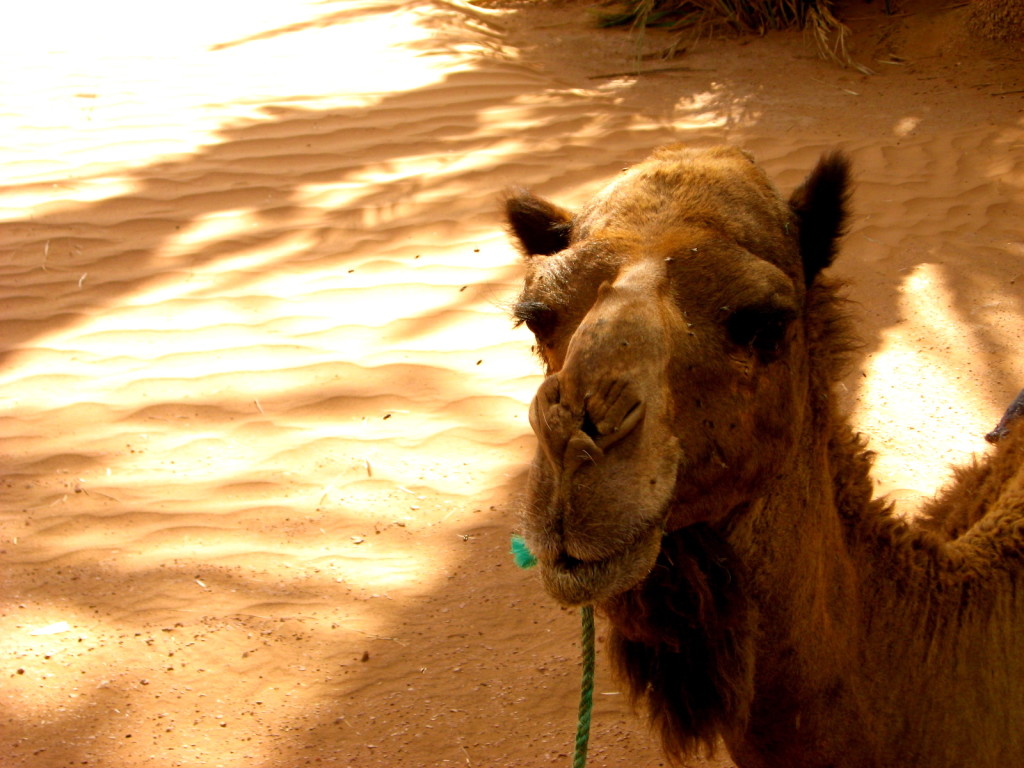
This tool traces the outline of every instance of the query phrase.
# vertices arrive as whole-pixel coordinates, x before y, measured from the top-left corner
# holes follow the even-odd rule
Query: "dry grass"
[[[764,33],[768,31],[797,27],[811,31],[822,55],[844,66],[863,68],[852,61],[846,47],[848,30],[833,14],[835,0],[629,0],[614,10],[603,11],[598,14],[598,23],[604,26],[630,25],[637,28],[656,26],[692,32],[696,35],[725,30],[742,33]]]
[[[599,13],[600,23],[609,26],[628,24],[640,26],[663,26],[680,29],[701,25],[732,28],[737,31],[752,31],[761,32],[771,29],[780,29],[804,24],[810,8],[817,4],[830,5],[829,0],[817,0],[817,3],[798,0],[629,0],[617,10]]]

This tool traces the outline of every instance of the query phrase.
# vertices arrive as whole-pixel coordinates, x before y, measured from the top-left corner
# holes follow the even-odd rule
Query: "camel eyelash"
[[[542,334],[552,328],[557,320],[557,314],[555,310],[542,302],[526,300],[520,300],[513,308],[513,316],[515,320],[515,326],[518,327],[524,324],[535,334]]]

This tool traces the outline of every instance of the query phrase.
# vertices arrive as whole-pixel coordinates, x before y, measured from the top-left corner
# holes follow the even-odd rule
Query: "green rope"
[[[592,604],[581,607],[582,627],[582,637],[581,648],[583,662],[578,721],[572,768],[585,768],[592,713],[595,663],[594,626],[594,613]]]
[[[582,630],[581,648],[583,668],[582,673],[578,720],[572,768],[585,768],[592,714],[595,664],[595,634],[593,605],[586,605],[581,608]],[[511,551],[516,565],[524,569],[536,566],[537,560],[522,537],[512,536]]]

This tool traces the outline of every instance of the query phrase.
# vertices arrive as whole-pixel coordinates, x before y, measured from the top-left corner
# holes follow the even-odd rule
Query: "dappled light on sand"
[[[975,351],[985,345],[979,334],[994,336],[1000,346],[1011,349],[1024,331],[1019,302],[1014,293],[995,283],[986,286],[984,303],[961,310],[957,302],[957,287],[940,264],[923,262],[907,274],[901,287],[899,308],[903,321],[882,334],[882,344],[870,363],[863,397],[873,405],[869,418],[879,423],[898,422],[908,409],[922,416],[917,423],[908,423],[902,435],[884,438],[880,445],[879,470],[885,478],[884,493],[897,492],[897,496],[915,501],[947,480],[950,466],[963,462],[965,456],[985,450],[983,432],[963,430],[957,426],[989,412],[989,403],[973,383],[992,373]],[[889,384],[894,376],[914,382],[912,387],[895,389]]]
[[[572,207],[662,142],[733,143],[748,147],[787,193],[825,149],[841,143],[852,156],[857,183],[843,269],[864,320],[865,345],[847,382],[848,404],[881,450],[898,458],[879,475],[909,506],[939,482],[947,463],[968,457],[1024,378],[1019,264],[1024,174],[1020,101],[1004,83],[1020,62],[996,58],[962,66],[937,55],[872,79],[816,60],[798,33],[701,44],[671,71],[636,77],[637,64],[672,68],[650,58],[668,39],[593,30],[582,5],[544,2],[485,9],[460,0],[182,3],[163,9],[104,0],[18,4],[0,31],[0,489],[0,762],[5,767],[264,766],[564,765],[575,714],[576,619],[548,604],[534,578],[511,567],[507,541],[533,443],[526,412],[541,375],[530,334],[507,318],[523,270],[498,221],[501,189],[521,183]],[[660,765],[661,757],[605,669],[600,669],[591,764]]]
[[[248,119],[265,119],[274,105],[309,106],[319,109],[370,107],[390,92],[421,88],[440,81],[459,56],[426,56],[425,44],[431,33],[425,24],[435,10],[428,5],[399,8],[378,2],[312,3],[299,0],[261,4],[188,0],[169,9],[142,13],[136,3],[108,0],[92,6],[59,1],[17,6],[0,34],[7,71],[3,77],[5,100],[12,110],[0,117],[0,148],[4,148],[4,165],[18,182],[51,180],[65,188],[61,199],[88,202],[131,191],[132,175],[125,170],[158,160],[187,155],[218,140],[218,129]],[[44,206],[54,199],[52,190],[20,190],[17,205]]]

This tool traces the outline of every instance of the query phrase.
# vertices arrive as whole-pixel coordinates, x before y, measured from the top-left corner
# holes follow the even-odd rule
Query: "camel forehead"
[[[677,144],[660,147],[644,160],[629,170],[624,176],[634,175],[634,177],[667,182],[672,190],[684,190],[689,187],[695,190],[725,184],[729,185],[746,184],[755,187],[771,189],[771,185],[767,177],[748,152],[731,146],[722,146],[705,149],[696,149]]]
[[[576,246],[589,242],[605,242],[626,258],[666,257],[687,247],[700,247],[708,235],[722,243],[732,243],[780,268],[794,278],[800,274],[800,263],[792,236],[794,215],[767,177],[747,153],[732,147],[695,150],[675,144],[658,149],[646,160],[619,175],[580,210],[574,220],[572,238]]]
[[[601,285],[643,287],[652,300],[656,298],[681,300],[695,308],[732,302],[737,295],[793,294],[795,286],[790,277],[771,262],[747,250],[715,230],[699,226],[685,225],[647,237],[627,232],[618,232],[604,239],[583,241],[553,256],[531,264],[520,301],[564,307],[576,305],[581,309],[592,304]]]
[[[737,148],[725,146],[706,149],[696,149],[679,145],[670,145],[658,148],[642,161],[624,171],[618,178],[607,185],[604,194],[620,190],[642,179],[665,182],[674,187],[703,186],[727,181],[732,182],[742,181],[763,185],[767,183],[767,178],[748,153]]]
[[[573,217],[569,248],[550,256],[531,260],[516,316],[522,319],[538,308],[571,308],[570,317],[591,306],[602,283],[616,283],[636,265],[650,264],[651,286],[661,283],[669,290],[661,292],[662,298],[673,297],[690,307],[732,304],[738,297],[780,293],[792,296],[802,284],[802,266],[796,245],[793,213],[749,154],[731,147],[696,150],[673,144],[656,150],[648,159],[619,175]]]
[[[694,148],[681,144],[673,144],[657,148],[646,158],[629,170],[641,174],[656,174],[663,173],[696,180],[732,177],[745,177],[765,179],[763,172],[759,169],[750,153],[732,146],[720,146],[708,148]]]

